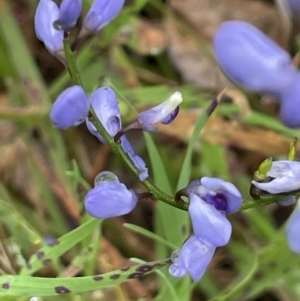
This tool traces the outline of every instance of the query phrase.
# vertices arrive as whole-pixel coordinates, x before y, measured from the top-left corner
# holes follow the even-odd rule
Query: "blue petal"
[[[93,92],[90,97],[90,103],[94,110],[98,118],[107,131],[112,138],[120,131],[122,127],[121,122],[120,109],[119,111],[118,102],[115,93],[112,88],[106,87],[102,87]],[[104,139],[100,136],[97,130],[91,121],[87,120],[86,123],[88,128],[91,133],[96,136],[101,142],[105,143]]]
[[[179,256],[182,256],[182,260],[186,268],[194,281],[198,280],[202,277],[206,270],[214,254],[216,247],[211,244],[205,240],[192,235],[185,243],[182,248]]]
[[[291,128],[299,128],[300,126],[300,116],[299,112],[300,108],[300,75],[298,74],[294,78],[293,82],[281,93],[281,97],[280,116],[281,119],[285,125]]]
[[[135,207],[137,203],[138,199],[136,193],[132,190],[128,190],[125,185],[121,183],[117,180],[111,181],[102,182],[97,186],[90,191],[88,193],[85,198],[85,207],[87,212],[92,216],[96,218],[106,218],[124,215],[132,211]]]
[[[231,183],[218,178],[204,177],[202,177],[200,181],[203,186],[209,190],[222,194],[226,197],[227,203],[227,208],[226,213],[231,213],[235,212],[239,209],[242,204],[242,198],[241,194],[237,188]]]
[[[60,6],[59,17],[59,19],[57,23],[60,28],[58,29],[65,31],[69,31],[75,26],[80,15],[82,10],[82,0],[63,0]]]
[[[224,214],[216,209],[213,205],[208,204],[198,196],[192,192],[189,196],[190,196],[189,212],[191,217],[193,228],[194,233],[197,238],[206,240],[215,246],[222,246],[228,243],[231,235],[232,228],[230,223]]]
[[[296,73],[295,69],[292,65],[291,58],[288,52],[281,48],[267,36],[251,24],[241,21],[229,21],[222,24],[215,34],[214,41],[214,47],[216,59],[225,73],[233,80],[239,84],[253,91],[260,91],[275,94],[281,93],[290,83],[293,79]]]
[[[287,234],[286,232],[288,244],[291,250],[297,253],[300,253],[300,210],[297,206],[294,211],[287,224]]]
[[[69,127],[78,125],[85,120],[88,114],[89,110],[89,104],[88,99],[82,87],[78,86],[73,86],[68,88],[60,94],[53,105],[50,115],[50,117],[54,125],[61,129],[65,129]]]
[[[116,17],[120,12],[124,4],[125,0],[95,0],[85,18],[83,22],[83,26],[93,32],[94,32],[98,31],[104,27]]]
[[[60,31],[54,28],[53,23],[59,19],[59,9],[55,3],[51,0],[41,0],[38,5],[35,15],[35,29],[37,37],[44,43],[49,52],[53,55],[60,51],[64,50],[63,41],[63,31]]]

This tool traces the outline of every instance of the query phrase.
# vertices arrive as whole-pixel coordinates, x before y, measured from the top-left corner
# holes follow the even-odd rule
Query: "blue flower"
[[[59,11],[59,19],[55,23],[57,26],[59,30],[68,31],[69,31],[75,26],[80,15],[82,10],[82,0],[63,0],[60,6]]]
[[[101,172],[97,177],[95,181],[96,186],[91,190],[88,193],[85,198],[85,208],[88,213],[92,216],[96,218],[101,218],[101,219],[119,216],[126,214],[132,211],[135,207],[138,201],[138,197],[136,193],[132,190],[128,190],[124,184],[122,184],[114,174],[110,172]]]
[[[83,27],[87,30],[91,32],[95,32],[100,30],[113,20],[120,12],[124,4],[125,0],[95,0],[92,5],[85,18],[83,22]]]
[[[88,115],[89,109],[89,103],[88,98],[85,92],[81,86],[74,86],[70,87],[63,91],[58,97],[53,105],[50,115],[50,117],[54,125],[59,128],[64,129],[72,126],[76,126],[84,121]]]
[[[295,161],[283,160],[278,161],[274,161],[272,164],[271,169],[267,172],[267,176],[273,179],[269,182],[262,182],[252,181],[252,184],[258,188],[272,194],[276,194],[285,193],[293,191],[300,189],[300,162]]]
[[[289,219],[287,223],[287,230],[286,232],[288,244],[291,250],[297,253],[300,253],[300,209],[297,205],[294,211]]]
[[[231,225],[226,216],[226,214],[234,212],[238,210],[242,203],[242,197],[240,193],[234,185],[221,179],[215,178],[204,177],[200,180],[194,181],[189,184],[186,189],[190,199],[189,209],[189,213],[191,217],[194,233],[197,237],[208,241],[215,246],[221,246],[227,244],[230,238],[232,229]]]
[[[115,93],[112,88],[106,87],[102,87],[93,92],[90,97],[90,102],[98,118],[110,136],[113,137],[122,129],[122,126],[120,112],[117,100]],[[139,179],[143,182],[148,176],[148,170],[145,163],[143,159],[137,155],[135,153],[133,148],[124,134],[120,139],[121,146],[138,171],[139,173]],[[87,127],[91,133],[97,137],[99,141],[105,144],[106,142],[104,138],[100,135],[96,128],[91,121],[87,119],[86,121]]]
[[[172,256],[173,263],[169,268],[169,273],[173,276],[179,278],[189,273],[194,281],[198,280],[202,277],[206,270],[214,254],[216,247],[212,245],[209,241],[197,237],[193,235],[184,243],[180,251],[175,251]]]
[[[177,116],[179,112],[179,105],[182,101],[182,94],[179,92],[175,92],[166,100],[160,104],[146,111],[140,113],[135,121],[124,129],[124,131],[135,129],[141,129],[145,131],[154,131],[158,128],[153,125],[159,123],[168,124],[172,122]]]
[[[249,23],[241,21],[229,21],[222,24],[214,36],[214,50],[216,59],[223,70],[232,80],[252,91],[268,93],[278,95],[290,85],[297,73],[292,64],[291,58],[288,52],[281,48],[267,36]]]
[[[56,55],[64,49],[63,42],[63,31],[58,30],[53,26],[54,22],[59,19],[59,9],[55,3],[51,0],[41,0],[38,5],[35,15],[35,29],[37,37],[45,44],[45,46],[52,55]]]

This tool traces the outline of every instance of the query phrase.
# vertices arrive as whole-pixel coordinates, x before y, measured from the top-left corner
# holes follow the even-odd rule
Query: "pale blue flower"
[[[63,42],[63,31],[57,29],[53,26],[54,22],[59,19],[59,9],[57,5],[51,0],[40,0],[35,14],[35,18],[34,22],[36,34],[38,38],[45,44],[45,46],[52,55],[56,55],[64,49]]]
[[[297,253],[300,253],[300,209],[297,205],[294,211],[289,219],[287,223],[287,230],[286,232],[288,244],[291,250]]]
[[[278,95],[290,85],[296,74],[296,70],[293,66],[290,54],[280,47],[272,40],[262,32],[249,23],[241,21],[229,21],[223,23],[217,31],[214,37],[214,50],[216,59],[223,70],[232,80],[250,90],[257,92],[261,92]]]
[[[81,86],[75,85],[64,90],[58,97],[53,105],[51,110],[50,117],[52,121],[55,126],[62,129],[66,129],[72,126],[76,126],[84,121],[88,115],[89,109],[89,103],[88,98],[85,92]]]
[[[128,190],[124,184],[122,184],[114,174],[110,172],[102,172],[97,176],[98,180],[95,181],[96,185],[93,189],[89,191],[85,198],[85,208],[88,213],[92,216],[96,218],[103,218],[101,219],[124,215],[132,211],[135,207],[138,201],[138,197],[134,190]]]
[[[273,178],[270,182],[263,183],[263,182],[252,181],[252,184],[258,188],[267,192],[271,194],[276,194],[285,193],[293,191],[300,189],[300,162],[295,161],[283,160],[278,161],[273,161],[271,169],[267,172],[267,176]]]
[[[204,177],[200,180],[191,182],[186,189],[190,199],[189,212],[192,222],[194,234],[199,238],[204,239],[208,241],[215,246],[221,246],[227,244],[230,238],[232,229],[231,225],[226,216],[227,213],[231,213],[238,210],[242,203],[242,197],[240,193],[234,185],[221,179],[215,178]]]
[[[125,0],[95,0],[93,3],[84,20],[83,23],[84,28],[90,31],[91,32],[95,32],[100,30],[113,20],[120,12],[124,4]]]
[[[106,87],[102,87],[93,92],[90,97],[90,103],[94,110],[98,118],[108,133],[112,138],[122,129],[121,117],[119,108],[117,98],[112,88]],[[135,153],[133,148],[124,134],[120,139],[121,146],[138,171],[139,173],[139,179],[143,182],[148,176],[148,170],[145,163],[143,159],[137,155]],[[91,134],[95,135],[98,139],[100,141],[105,144],[106,142],[104,138],[100,135],[96,128],[88,118],[86,121],[87,127]]]
[[[216,247],[212,245],[209,241],[197,237],[193,235],[185,242],[180,250],[175,252],[172,256],[173,264],[170,265],[169,269],[169,273],[173,276],[179,278],[187,274],[189,274],[192,278],[195,281],[199,280],[205,272],[214,254]]]

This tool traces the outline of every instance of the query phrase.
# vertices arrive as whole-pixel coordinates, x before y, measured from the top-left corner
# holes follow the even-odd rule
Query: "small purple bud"
[[[142,112],[138,115],[137,120],[132,124],[138,124],[143,130],[148,131],[153,131],[158,129],[152,125],[158,123],[169,124],[175,119],[178,114],[179,110],[179,105],[182,101],[182,95],[180,92],[176,92],[170,96],[170,98],[158,105],[146,111]]]
[[[83,22],[83,27],[91,32],[95,32],[100,30],[113,20],[120,12],[124,4],[125,0],[95,0],[87,14]]]
[[[214,254],[216,247],[204,239],[199,238],[193,235],[184,243],[180,251],[175,251],[172,255],[173,265],[172,263],[169,269],[169,273],[174,277],[179,278],[189,273],[194,281],[198,280],[202,277],[206,270]]]
[[[223,70],[232,80],[252,91],[269,93],[276,95],[284,90],[293,80],[297,70],[292,65],[291,57],[285,50],[281,48],[271,39],[251,24],[241,21],[229,21],[222,24],[214,36],[214,50],[216,59]]]
[[[286,232],[288,244],[290,248],[293,252],[300,253],[300,210],[299,206],[297,206],[289,219],[287,223],[287,234]]]
[[[107,87],[102,87],[93,92],[90,97],[90,103],[94,110],[98,118],[105,128],[111,137],[113,137],[120,131],[122,127],[121,122],[120,109],[119,111],[118,103],[115,92],[111,88]],[[86,123],[88,128],[90,132],[98,138],[102,143],[106,143],[104,139],[98,132],[96,128],[91,121],[90,122],[87,118]]]
[[[272,194],[286,193],[300,189],[300,162],[294,161],[285,160],[276,161],[272,162],[272,168],[267,172],[267,176],[268,176],[274,179],[269,182],[262,182],[252,181],[252,184],[258,188]]]
[[[59,18],[55,23],[58,29],[61,30],[65,31],[69,31],[75,26],[80,15],[82,10],[82,0],[63,0],[60,6],[59,13]]]
[[[89,110],[89,102],[87,96],[85,92],[81,86],[72,86],[63,91],[58,97],[53,105],[50,115],[51,120],[55,126],[61,129],[67,129],[68,127],[75,126],[83,122],[86,118],[88,114]]]
[[[51,0],[40,0],[35,15],[35,29],[37,37],[45,44],[45,46],[52,55],[56,55],[64,49],[63,42],[63,31],[55,29],[53,25],[55,21],[59,19],[59,9],[55,3]]]
[[[85,198],[85,208],[88,213],[92,216],[96,218],[101,218],[101,219],[119,216],[126,214],[132,211],[135,207],[138,201],[138,197],[136,193],[132,190],[128,190],[124,184],[120,183],[117,177],[113,173],[109,172],[102,172],[96,177],[95,182],[96,186],[91,190],[88,193]]]

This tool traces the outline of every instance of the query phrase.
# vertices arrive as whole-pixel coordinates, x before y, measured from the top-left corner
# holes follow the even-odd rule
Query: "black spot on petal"
[[[125,267],[120,270],[122,271],[127,271],[131,268],[129,266],[127,267]]]
[[[119,274],[114,274],[110,276],[110,279],[114,280],[119,278],[121,275]]]
[[[153,268],[153,266],[145,264],[146,265],[142,265],[140,266],[135,270],[138,272],[144,272],[144,273],[152,270]]]
[[[104,279],[104,277],[100,275],[96,275],[92,278],[96,281],[100,281]]]
[[[69,289],[63,286],[58,286],[54,288],[55,292],[58,294],[66,294],[71,292]]]
[[[2,288],[7,290],[11,287],[10,286],[9,282],[6,282],[2,284]]]

